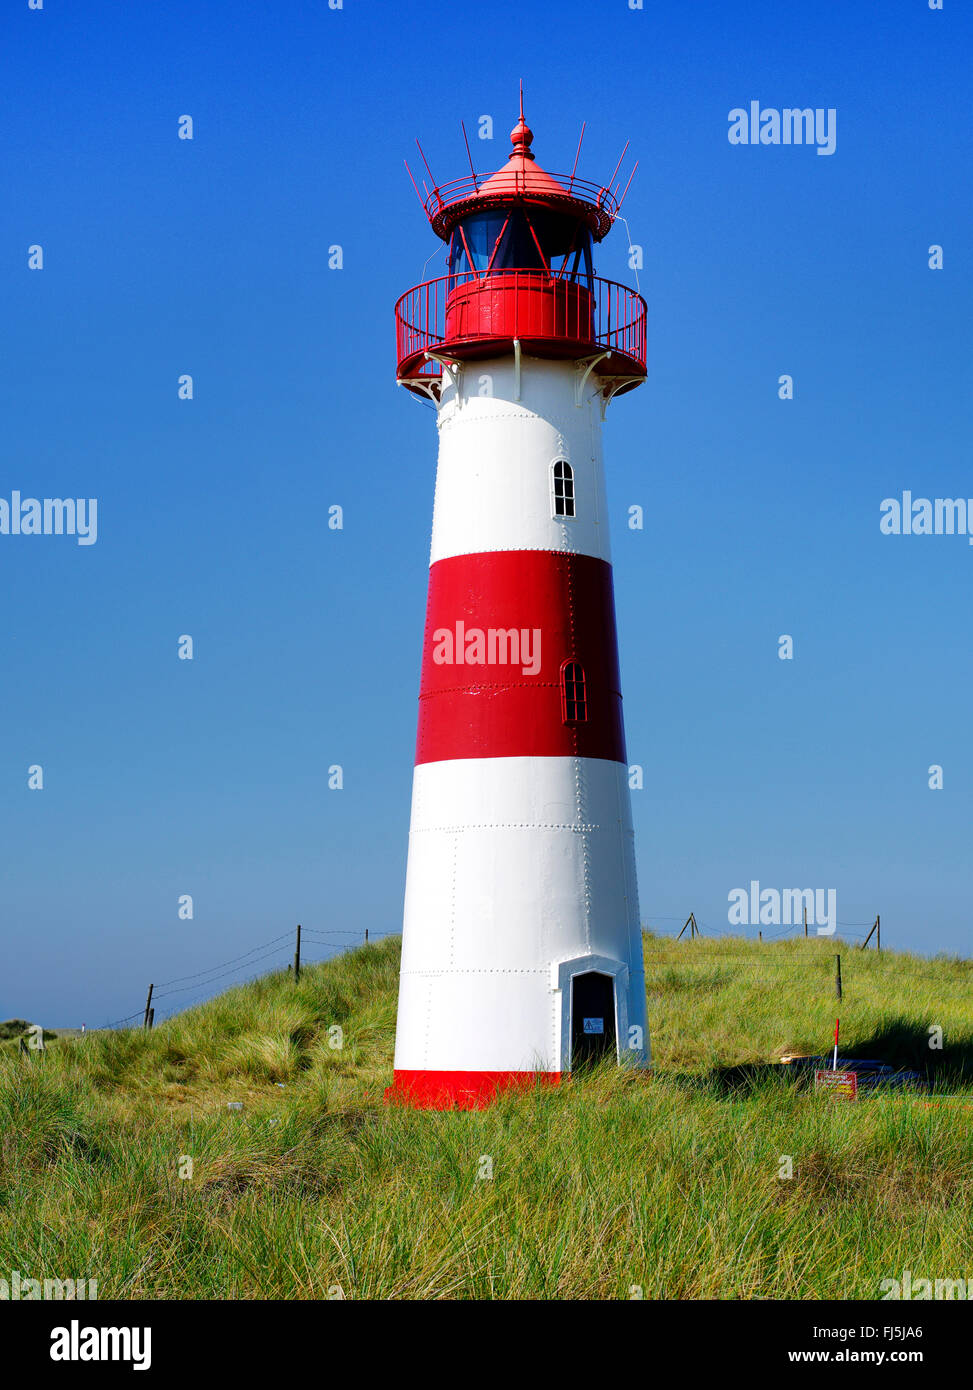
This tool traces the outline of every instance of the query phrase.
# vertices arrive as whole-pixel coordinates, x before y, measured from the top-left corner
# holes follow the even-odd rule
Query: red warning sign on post
[[[838,1098],[852,1100],[857,1099],[857,1073],[853,1071],[823,1070],[815,1070],[815,1090],[824,1090]]]

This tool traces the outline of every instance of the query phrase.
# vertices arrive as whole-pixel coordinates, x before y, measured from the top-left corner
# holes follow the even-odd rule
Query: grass
[[[0,1022],[0,1042],[23,1037],[26,1038],[32,1026],[28,1021],[20,1019],[11,1019]],[[55,1037],[58,1035],[52,1030],[46,1030],[47,1037]]]
[[[741,940],[679,942],[646,936],[647,988],[655,1070],[651,1080],[609,1067],[558,1087],[507,1097],[483,1113],[428,1113],[382,1105],[391,1072],[399,940],[395,938],[305,970],[297,987],[285,971],[236,988],[155,1028],[58,1039],[39,1057],[19,1056],[17,1042],[0,1043],[0,1277],[96,1278],[100,1298],[875,1298],[890,1277],[973,1278],[973,963],[843,949],[842,1032],[848,1051],[932,1070],[933,1095],[888,1094],[847,1106],[798,1089],[769,1060],[788,1051],[824,1051],[834,1026],[833,942],[795,941],[760,947]],[[944,1048],[930,1052],[928,1029],[943,1028]],[[789,1155],[794,1177],[778,1176]]]

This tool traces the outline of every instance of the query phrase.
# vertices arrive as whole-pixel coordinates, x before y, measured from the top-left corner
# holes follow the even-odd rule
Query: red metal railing
[[[611,189],[573,175],[546,175],[544,186],[538,186],[534,170],[527,166],[522,170],[505,168],[491,173],[465,175],[438,186],[427,194],[424,205],[427,216],[434,225],[452,208],[482,194],[483,186],[493,179],[493,190],[497,196],[516,196],[547,203],[584,203],[597,213],[602,236],[610,228],[618,213],[619,202]],[[551,192],[551,185],[559,184],[563,191],[560,195]]]
[[[398,377],[413,380],[439,377],[441,367],[424,356],[428,352],[459,357],[485,355],[492,344],[510,344],[515,337],[525,343],[528,351],[544,355],[570,357],[578,351],[610,353],[606,370],[645,373],[647,305],[637,291],[594,276],[590,282],[568,280],[542,270],[517,270],[482,273],[464,272],[428,281],[409,289],[396,304]]]

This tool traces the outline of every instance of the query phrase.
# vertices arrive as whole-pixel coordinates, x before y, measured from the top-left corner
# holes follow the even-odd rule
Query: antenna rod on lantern
[[[425,213],[426,208],[413,175],[406,159],[403,160],[417,197]]]
[[[573,187],[573,182],[577,167],[584,134],[586,125],[586,121],[582,121],[582,125],[578,145],[570,182],[569,188]]]
[[[621,155],[613,173],[607,185],[608,190],[610,191],[629,146],[630,141],[626,141],[626,142]]]
[[[465,122],[461,120],[461,128],[462,128],[472,176],[474,184],[474,189],[478,192],[478,187],[477,178],[474,167],[470,150],[467,133],[465,127]]]
[[[638,167],[639,161],[637,160],[630,175],[628,182],[622,195],[618,202],[616,213],[617,217],[631,184]]]
[[[416,146],[419,154],[423,154],[423,164],[425,164],[425,171],[430,177],[430,181],[432,184],[432,191],[438,195],[439,191],[434,176],[430,167],[430,163],[423,153],[423,145],[422,147],[416,138]]]

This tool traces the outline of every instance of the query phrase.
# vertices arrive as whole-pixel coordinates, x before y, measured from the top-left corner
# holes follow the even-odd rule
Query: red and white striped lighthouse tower
[[[448,246],[448,275],[408,290],[397,305],[398,381],[436,402],[439,445],[410,836],[392,1099],[427,1107],[481,1107],[503,1087],[559,1078],[599,1055],[646,1068],[649,1054],[631,812],[624,740],[601,434],[607,402],[645,379],[645,303],[636,292],[593,276],[591,247],[608,233],[619,210],[612,188],[548,174],[537,165],[521,106],[510,159],[500,171],[434,188],[424,204],[433,230]]]

